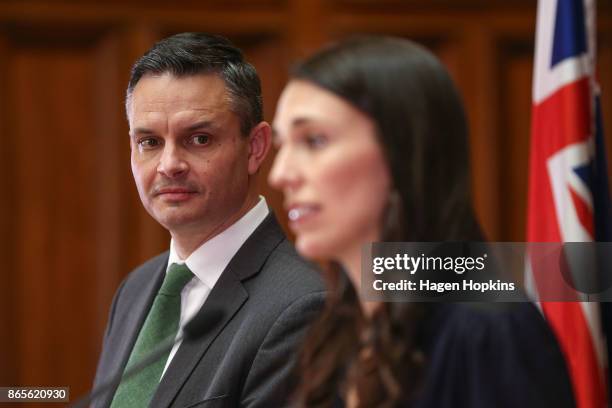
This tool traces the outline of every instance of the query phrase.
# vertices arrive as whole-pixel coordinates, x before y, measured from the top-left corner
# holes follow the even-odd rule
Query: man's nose
[[[189,167],[187,162],[183,156],[183,153],[180,148],[173,144],[167,143],[164,147],[158,166],[157,171],[162,174],[170,178],[174,178],[179,177],[187,173]]]

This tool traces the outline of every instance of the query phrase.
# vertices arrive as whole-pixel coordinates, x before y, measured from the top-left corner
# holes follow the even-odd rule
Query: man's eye
[[[305,144],[310,148],[314,149],[318,149],[325,146],[327,143],[327,138],[324,136],[320,134],[307,134],[303,139]]]
[[[159,141],[153,138],[145,138],[138,141],[138,146],[144,149],[149,149],[155,147],[159,145]]]
[[[209,137],[208,135],[196,135],[192,137],[192,143],[195,145],[204,145],[208,143],[210,138]]]

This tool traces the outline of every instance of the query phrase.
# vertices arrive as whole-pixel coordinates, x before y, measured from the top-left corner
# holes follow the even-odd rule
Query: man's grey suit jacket
[[[316,269],[300,258],[286,238],[274,217],[271,213],[249,238],[232,259],[210,293],[199,314],[207,314],[221,309],[224,317],[196,342],[183,342],[170,364],[151,402],[150,407],[284,407],[294,381],[292,371],[307,327],[323,307],[325,296],[324,286]],[[150,260],[130,273],[118,290],[113,301],[95,381],[94,387],[124,369],[137,336],[165,274],[168,258],[167,252]],[[110,405],[115,389],[93,402],[96,408]]]

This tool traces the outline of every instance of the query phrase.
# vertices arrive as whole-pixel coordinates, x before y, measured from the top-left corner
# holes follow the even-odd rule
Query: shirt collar
[[[249,237],[267,216],[269,211],[265,198],[261,195],[257,204],[236,222],[220,233],[204,243],[199,247],[185,260],[181,260],[174,247],[174,241],[171,239],[168,264],[177,263],[182,264],[184,262],[199,280],[212,289],[220,276],[235,254]]]

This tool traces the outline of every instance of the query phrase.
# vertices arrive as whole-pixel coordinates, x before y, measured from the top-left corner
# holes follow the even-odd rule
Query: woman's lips
[[[310,220],[314,217],[319,210],[319,206],[308,204],[299,204],[297,205],[293,205],[288,208],[288,215],[289,221],[292,226],[297,226],[301,225]]]

